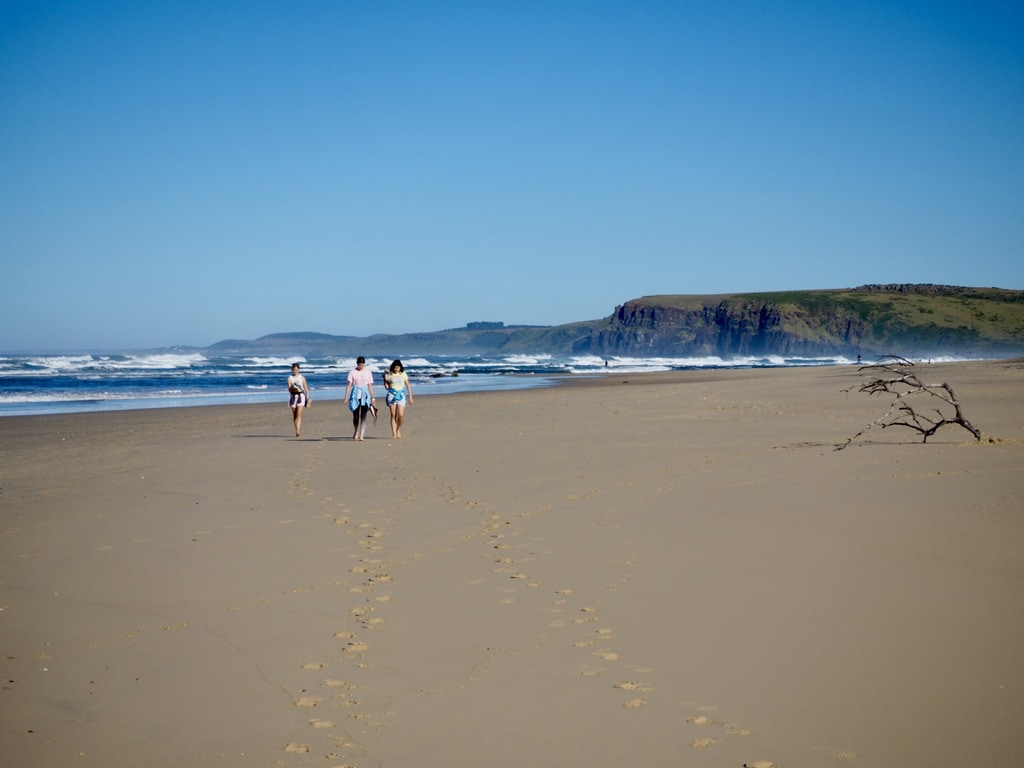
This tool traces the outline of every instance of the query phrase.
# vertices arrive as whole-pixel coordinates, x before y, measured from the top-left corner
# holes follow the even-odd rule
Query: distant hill
[[[500,349],[512,336],[520,332],[528,333],[545,327],[521,325],[507,326],[501,322],[481,322],[470,323],[466,327],[446,330],[396,335],[378,334],[367,337],[342,336],[308,332],[275,333],[252,340],[223,340],[212,345],[206,350],[223,355],[249,355],[300,354],[305,356],[356,355],[393,356],[415,354],[488,354]]]
[[[407,356],[411,354],[513,354],[520,353],[589,354],[604,356],[808,356],[897,354],[915,358],[949,354],[1001,357],[1024,354],[1024,291],[920,284],[866,285],[859,288],[714,295],[671,295],[649,296],[627,301],[606,318],[556,326],[507,326],[499,322],[476,322],[461,328],[423,333],[358,337],[310,333],[279,333],[248,341],[221,341],[207,349],[220,354],[270,354]]]

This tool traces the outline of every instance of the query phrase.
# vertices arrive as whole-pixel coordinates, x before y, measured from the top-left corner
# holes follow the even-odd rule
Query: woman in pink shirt
[[[353,415],[353,439],[361,441],[364,439],[367,416],[374,405],[373,382],[372,372],[366,369],[364,356],[358,356],[356,363],[356,368],[350,371],[348,375],[345,398]]]

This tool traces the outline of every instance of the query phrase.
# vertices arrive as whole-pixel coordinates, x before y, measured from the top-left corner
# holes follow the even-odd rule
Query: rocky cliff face
[[[762,356],[769,355],[810,357],[856,352],[863,325],[852,318],[835,316],[827,319],[827,331],[818,337],[798,335],[786,326],[792,324],[807,326],[811,319],[785,315],[783,308],[771,304],[724,299],[716,303],[690,309],[654,305],[633,301],[618,307],[607,327],[597,328],[587,337],[577,340],[573,351],[579,353],[632,356]]]
[[[838,355],[931,354],[943,351],[969,353],[1012,353],[1024,349],[1024,292],[957,288],[945,286],[899,286],[867,286],[849,291],[826,291],[716,297],[657,297],[634,300],[617,307],[613,315],[574,339],[571,350],[576,353],[633,356],[754,356],[813,357]]]

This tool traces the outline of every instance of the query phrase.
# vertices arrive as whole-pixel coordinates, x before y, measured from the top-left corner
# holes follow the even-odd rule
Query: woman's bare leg
[[[404,411],[405,407],[403,404],[395,405],[395,413],[393,419],[393,429],[396,438],[402,438],[401,429],[404,419]]]

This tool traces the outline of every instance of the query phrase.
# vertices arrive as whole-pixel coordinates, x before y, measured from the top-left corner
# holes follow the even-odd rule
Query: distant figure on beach
[[[353,416],[353,439],[360,441],[364,439],[367,417],[374,406],[373,379],[372,372],[366,369],[364,356],[358,356],[356,363],[356,368],[350,371],[348,375],[345,399]]]
[[[401,428],[403,423],[405,407],[414,403],[410,383],[401,360],[395,359],[384,375],[384,380],[386,388],[386,403],[389,409],[392,433],[393,438],[401,438]]]
[[[300,436],[301,430],[302,413],[305,407],[308,407],[311,403],[308,384],[305,377],[300,372],[300,363],[293,363],[291,367],[291,374],[287,380],[287,386],[289,393],[289,406],[292,411],[296,438]]]

